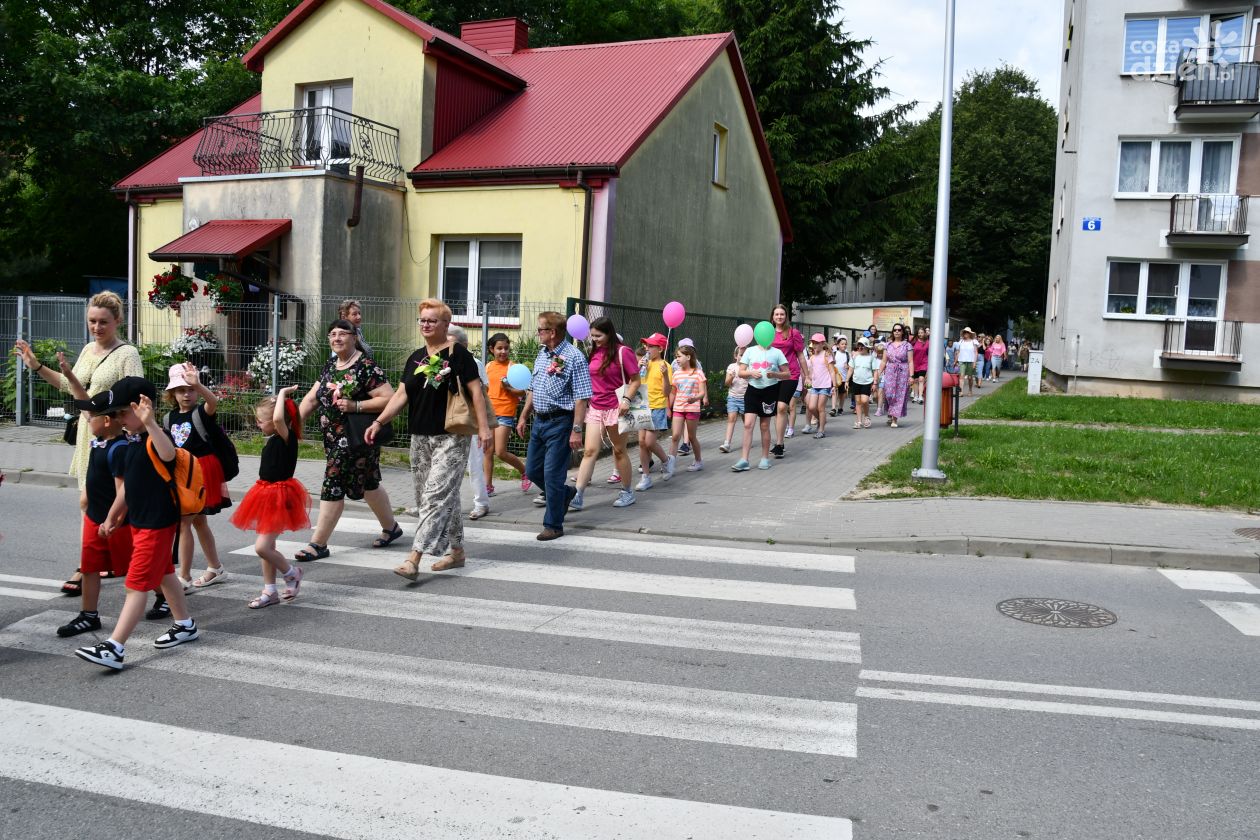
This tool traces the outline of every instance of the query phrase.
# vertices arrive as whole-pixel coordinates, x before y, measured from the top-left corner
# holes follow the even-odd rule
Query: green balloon
[[[774,326],[768,321],[761,321],[754,327],[754,338],[757,344],[764,348],[768,348],[772,345],[775,335]]]

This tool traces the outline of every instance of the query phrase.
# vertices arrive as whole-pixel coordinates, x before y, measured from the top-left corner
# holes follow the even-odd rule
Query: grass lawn
[[[1260,439],[1236,435],[1181,435],[1172,433],[1044,427],[963,426],[959,436],[943,432],[938,463],[949,479],[944,486],[914,483],[910,471],[921,463],[921,438],[904,447],[864,480],[857,493],[864,498],[953,495],[1130,503],[1160,503],[1244,509],[1257,506],[1260,495],[1260,476],[1253,465],[1260,463]],[[1073,401],[1093,398],[1064,398]]]
[[[1114,424],[1132,427],[1191,429],[1213,429],[1225,431],[1260,432],[1260,406],[1251,405],[1137,398],[1070,396],[1044,394],[1030,397],[1026,392],[1026,382],[1021,379],[1005,384],[995,392],[989,393],[963,411],[963,418],[1020,420],[1069,423]]]

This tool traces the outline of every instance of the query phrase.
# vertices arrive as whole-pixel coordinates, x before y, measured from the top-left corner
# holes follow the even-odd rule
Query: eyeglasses
[[[556,331],[552,328],[536,328],[536,334],[550,333]]]
[[[328,335],[329,338],[343,338],[350,337],[354,334],[343,330],[335,330],[330,332]]]
[[[433,326],[443,322],[441,319],[424,319],[420,318],[422,319],[417,319],[417,324],[421,326]]]

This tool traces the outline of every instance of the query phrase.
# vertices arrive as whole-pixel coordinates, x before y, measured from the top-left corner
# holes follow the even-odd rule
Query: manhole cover
[[[1038,625],[1061,628],[1101,628],[1115,623],[1118,619],[1115,614],[1098,606],[1074,601],[1052,598],[1017,598],[1004,601],[997,605],[998,611],[1007,617]]]
[[[1235,533],[1240,536],[1254,540],[1260,540],[1260,528],[1242,528],[1236,529]]]

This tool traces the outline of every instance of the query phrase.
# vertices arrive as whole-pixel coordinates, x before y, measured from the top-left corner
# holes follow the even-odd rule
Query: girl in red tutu
[[[267,438],[261,456],[259,479],[247,493],[231,518],[232,524],[241,529],[256,532],[255,550],[261,560],[264,588],[261,594],[249,602],[249,608],[258,609],[297,597],[303,575],[301,567],[289,563],[276,548],[276,537],[282,532],[304,530],[312,527],[309,519],[310,497],[301,482],[294,478],[301,428],[297,405],[289,396],[296,386],[280,389],[276,397],[267,397],[258,404],[255,413],[257,426]],[[277,592],[277,571],[287,584],[282,595]]]
[[[181,517],[180,527],[178,576],[186,592],[192,587],[202,587],[224,582],[227,572],[220,563],[215,538],[206,518],[230,506],[223,468],[207,436],[209,427],[218,422],[215,418],[218,399],[212,391],[200,382],[197,367],[188,362],[170,366],[165,399],[173,407],[162,422],[177,448],[185,449],[198,460],[205,485],[205,507],[201,513]],[[190,579],[194,547],[193,530],[201,545],[208,567],[195,581]]]

